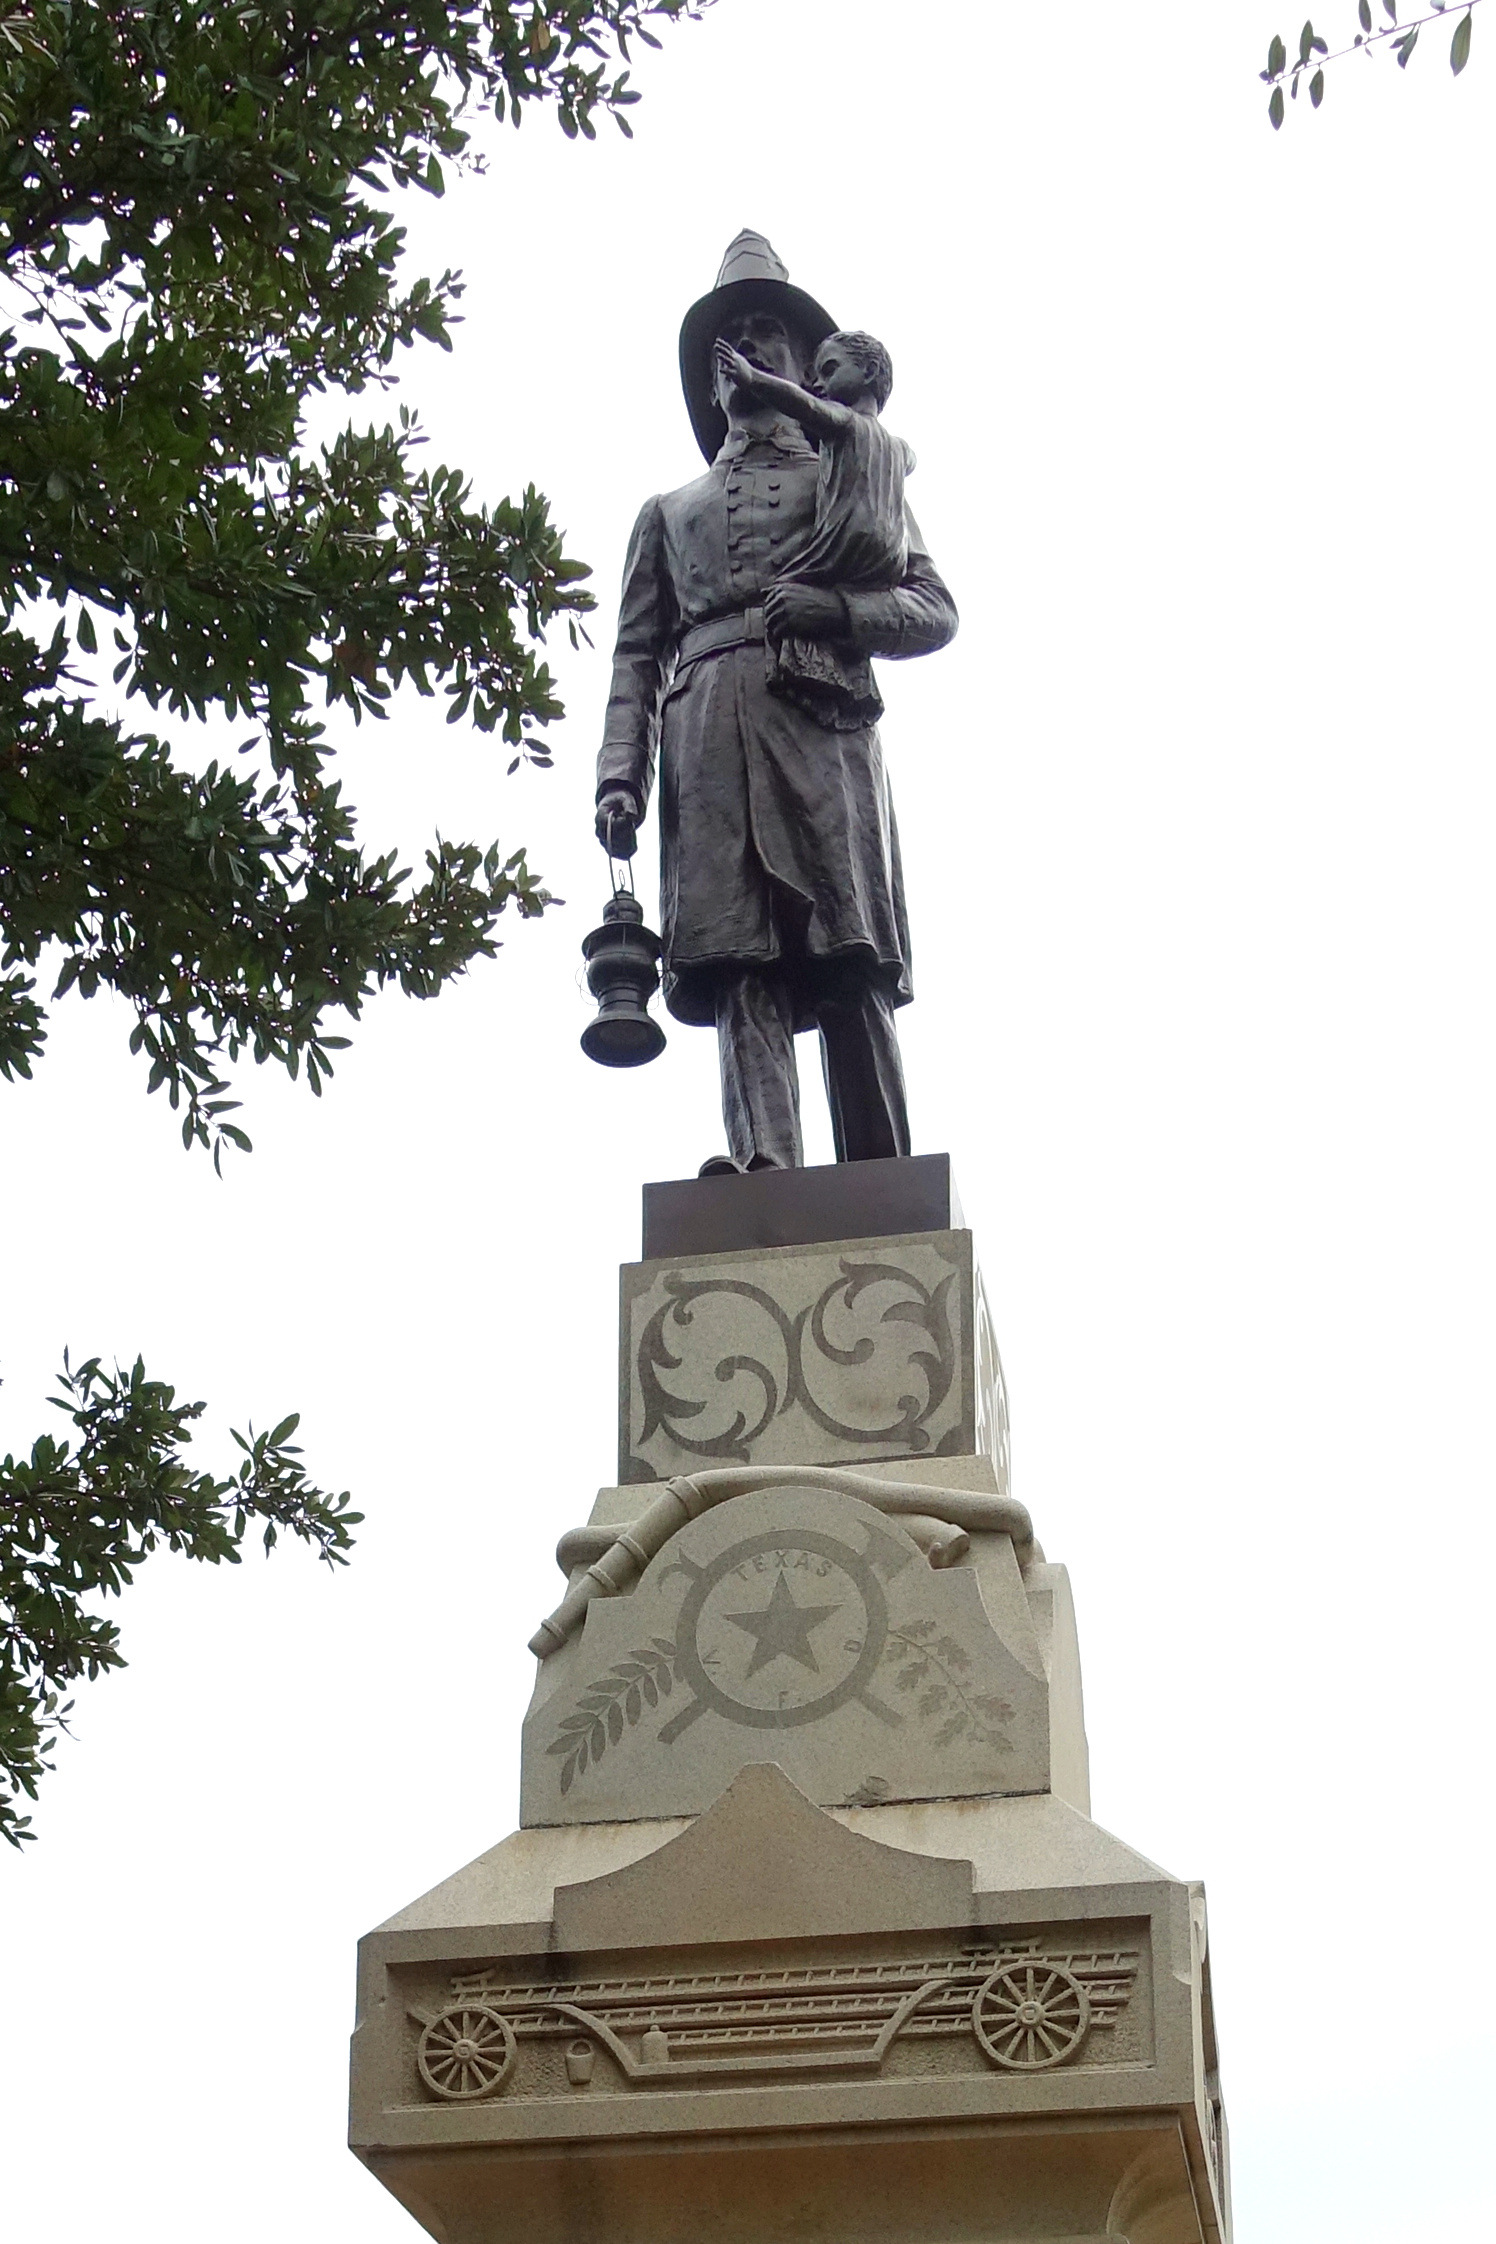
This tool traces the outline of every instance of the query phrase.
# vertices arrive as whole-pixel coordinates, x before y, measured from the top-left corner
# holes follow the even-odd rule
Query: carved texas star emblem
[[[651,1713],[662,1710],[654,1741],[669,1748],[707,1711],[736,1726],[781,1731],[822,1720],[853,1704],[893,1731],[910,1719],[934,1747],[1010,1756],[1014,1750],[1006,1730],[1016,1708],[991,1686],[993,1678],[944,1615],[909,1611],[909,1568],[924,1583],[917,1550],[881,1521],[864,1517],[854,1528],[863,1545],[791,1522],[734,1542],[715,1556],[699,1560],[686,1545],[703,1541],[699,1525],[675,1540],[654,1579],[656,1595],[628,1652],[591,1672],[547,1739],[544,1752],[558,1761],[559,1797],[638,1734],[649,1734]],[[847,1775],[845,1797],[867,1801],[888,1797],[890,1785],[882,1770]],[[677,1576],[685,1592],[665,1587]]]
[[[667,1745],[708,1708],[736,1724],[775,1729],[821,1719],[854,1698],[891,1727],[902,1718],[869,1688],[888,1641],[887,1604],[875,1561],[836,1538],[788,1527],[735,1543],[704,1567],[682,1553],[670,1570],[685,1573],[689,1582],[676,1633],[676,1679],[694,1693],[693,1701],[661,1727],[658,1738]],[[754,1589],[767,1593],[759,1604],[750,1602]]]
[[[820,1673],[820,1665],[811,1646],[811,1634],[819,1625],[842,1609],[837,1605],[797,1606],[783,1573],[776,1574],[768,1606],[758,1612],[726,1613],[723,1618],[754,1636],[755,1642],[745,1681],[776,1657],[790,1657],[814,1673]]]

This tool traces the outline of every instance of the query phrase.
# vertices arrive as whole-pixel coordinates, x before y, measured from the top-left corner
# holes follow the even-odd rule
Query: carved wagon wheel
[[[991,2060],[1007,2069],[1035,2070],[1061,2064],[1077,2050],[1090,2024],[1090,2001],[1084,1986],[1066,1969],[1039,1959],[1002,1964],[985,1979],[973,2001],[972,2024],[978,2042]]]
[[[493,2094],[506,2083],[516,2060],[516,2040],[508,2020],[487,2006],[453,2006],[441,2012],[422,2032],[416,2057],[422,2081],[434,2095],[445,2100],[470,2100]]]

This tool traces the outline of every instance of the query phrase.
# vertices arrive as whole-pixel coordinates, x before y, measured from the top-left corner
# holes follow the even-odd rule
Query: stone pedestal
[[[524,1732],[521,1830],[364,1940],[353,2061],[352,2146],[432,2234],[450,2244],[775,2244],[1132,2239],[1134,2244],[1221,2244],[1230,2231],[1203,1897],[1090,1823],[1078,1659],[1068,1587],[1006,1491],[1006,1417],[975,1266],[947,1174],[891,1163],[890,1233],[877,1233],[871,1180],[797,1171],[748,1203],[726,1186],[658,1188],[652,1254],[624,1272],[619,1482],[600,1492],[589,1525],[562,1539],[569,1593],[536,1642],[546,1646]],[[860,1189],[857,1236],[826,1239],[815,1232]]]
[[[973,1248],[943,1155],[645,1187],[644,1259],[620,1273],[619,1483],[646,1483],[711,1464],[863,1463],[892,1459],[986,1458],[997,1490],[1008,1487],[1008,1428],[1002,1375]]]

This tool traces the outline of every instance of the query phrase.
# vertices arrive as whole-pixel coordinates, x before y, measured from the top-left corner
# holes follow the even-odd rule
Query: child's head
[[[863,331],[834,332],[818,347],[813,368],[814,384],[823,396],[839,403],[854,407],[871,398],[875,411],[882,412],[892,388],[892,365],[889,353],[879,341]]]

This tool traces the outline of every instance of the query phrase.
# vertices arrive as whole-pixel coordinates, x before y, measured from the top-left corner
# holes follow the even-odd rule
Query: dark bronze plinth
[[[648,1184],[643,1187],[643,1260],[669,1257],[965,1228],[947,1154],[937,1154]]]

